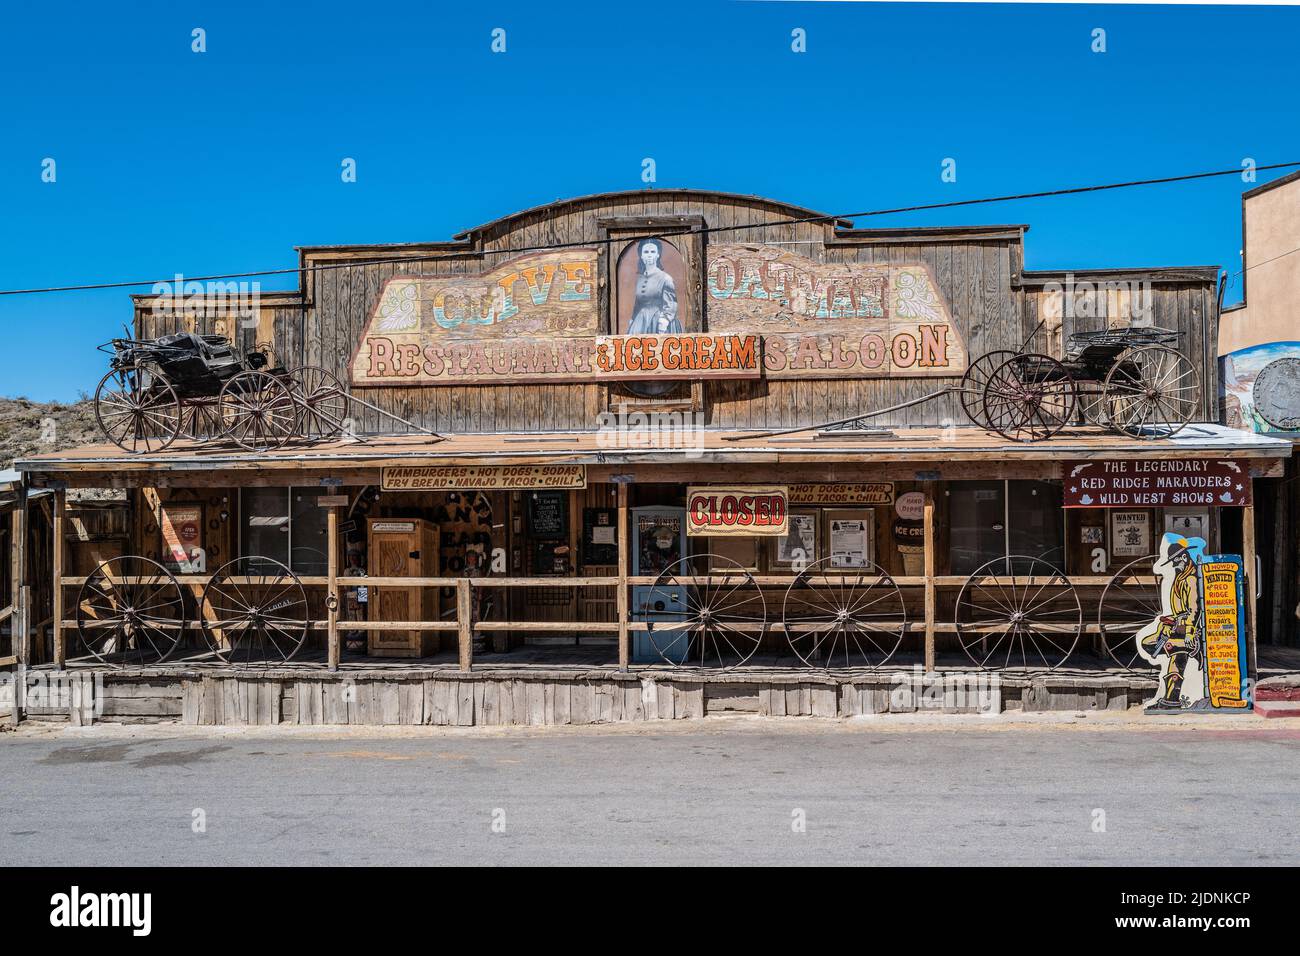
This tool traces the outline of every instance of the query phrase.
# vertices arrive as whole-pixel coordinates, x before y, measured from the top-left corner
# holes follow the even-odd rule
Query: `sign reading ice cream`
[[[475,275],[393,276],[382,287],[351,361],[351,382],[357,385],[511,384],[609,380],[642,381],[723,378],[843,378],[960,375],[967,366],[967,353],[932,274],[925,265],[825,264],[768,246],[720,245],[708,253],[705,329],[684,329],[677,320],[678,282],[650,261],[635,283],[646,292],[630,302],[637,309],[627,322],[604,323],[598,292],[598,254],[593,248],[530,253]],[[644,243],[647,260],[658,247]],[[606,326],[627,334],[604,335]]]

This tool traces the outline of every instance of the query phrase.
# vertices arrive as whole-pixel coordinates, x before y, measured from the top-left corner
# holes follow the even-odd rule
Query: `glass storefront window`
[[[296,573],[308,575],[322,575],[327,573],[327,510],[318,506],[316,500],[323,489],[317,488],[252,488],[243,490],[241,496],[241,556],[266,557],[288,565]]]
[[[1027,480],[1008,481],[1008,549],[1010,554],[1040,558],[1065,573],[1065,560],[1063,543],[1064,525],[1062,490],[1059,482]]]
[[[951,574],[970,574],[989,561],[1008,555],[1024,555],[1043,559],[1061,571],[1065,570],[1064,547],[1064,515],[1060,482],[1028,480],[952,482],[948,487],[949,567]]]

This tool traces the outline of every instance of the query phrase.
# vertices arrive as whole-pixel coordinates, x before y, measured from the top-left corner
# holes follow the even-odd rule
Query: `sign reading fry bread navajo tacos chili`
[[[385,491],[458,489],[473,490],[497,490],[551,488],[558,489],[580,489],[586,487],[586,474],[584,465],[547,465],[479,466],[448,465],[444,466],[390,466],[382,469],[381,488]]]
[[[798,483],[789,485],[789,500],[791,504],[843,504],[882,505],[894,503],[894,487],[892,482],[865,482],[863,483]]]
[[[1217,459],[1121,459],[1065,463],[1063,478],[1064,492],[1063,499],[1065,507],[1103,507],[1126,508],[1196,506],[1246,506],[1251,502],[1251,483],[1247,463]]]
[[[788,529],[788,497],[786,486],[701,486],[689,488],[687,498],[687,535],[692,536],[773,536],[786,534]]]

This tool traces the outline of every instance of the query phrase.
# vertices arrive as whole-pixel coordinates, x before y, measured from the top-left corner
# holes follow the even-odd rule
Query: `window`
[[[1051,481],[1012,480],[956,482],[949,484],[949,565],[951,574],[970,574],[987,562],[1008,555],[1022,555],[1040,558],[1064,573],[1064,513],[1060,483]]]
[[[241,491],[241,555],[248,557],[265,557],[284,563],[297,573],[307,575],[327,574],[328,550],[326,509],[318,507],[316,499],[323,491],[319,488],[252,488]]]

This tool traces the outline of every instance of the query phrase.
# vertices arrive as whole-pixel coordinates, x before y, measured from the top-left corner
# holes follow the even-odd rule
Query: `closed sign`
[[[774,536],[786,534],[788,529],[787,490],[785,486],[707,486],[688,488],[687,507],[687,533],[691,536]]]

